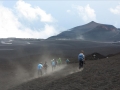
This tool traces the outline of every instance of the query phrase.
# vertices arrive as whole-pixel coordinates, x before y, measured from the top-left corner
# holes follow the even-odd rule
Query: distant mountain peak
[[[94,24],[95,23],[96,25],[96,22],[94,21],[90,21],[92,22],[88,22]]]
[[[91,23],[97,23],[95,21],[91,21]]]

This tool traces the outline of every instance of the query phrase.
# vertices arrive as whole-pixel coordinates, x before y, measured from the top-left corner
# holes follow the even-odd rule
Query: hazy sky
[[[62,0],[0,0],[0,38],[14,37],[21,38],[43,38],[45,39],[49,37],[57,34],[63,31],[70,29],[74,27],[88,23],[91,21],[94,21],[98,23],[109,24],[113,25],[118,28],[120,28],[120,1],[118,0],[64,0],[66,1]]]

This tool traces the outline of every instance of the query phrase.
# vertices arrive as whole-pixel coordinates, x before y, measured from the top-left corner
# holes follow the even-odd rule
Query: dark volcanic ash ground
[[[84,63],[84,69],[80,71],[78,71],[78,65],[77,63],[73,64],[70,64],[66,66],[62,69],[52,73],[46,76],[45,76],[28,81],[21,84],[13,88],[9,89],[10,90],[119,90],[120,86],[120,55],[109,58],[98,60],[88,61],[87,60],[85,65]]]
[[[111,55],[117,53],[120,51],[120,45],[118,44],[107,43],[103,43],[84,41],[66,41],[62,40],[64,41],[33,41],[25,42],[21,44],[17,42],[6,44],[1,43],[0,46],[0,90],[57,90],[108,90],[119,90],[120,86],[120,78],[119,80],[120,74],[120,54],[114,55],[115,56]],[[110,57],[102,59],[92,60],[86,60],[86,64],[84,64],[84,68],[82,71],[78,71],[77,55],[78,55],[81,49],[85,51],[85,55],[90,55],[89,58],[94,52],[101,53],[98,55],[102,55],[104,56],[108,55],[112,57]],[[61,57],[64,63],[67,57],[72,62],[68,65],[63,64],[63,65],[56,69],[56,71],[52,72],[50,64],[50,60],[54,58],[58,58]],[[42,60],[43,64],[45,60],[46,61],[49,62],[49,74],[42,77],[38,77],[37,74],[37,66]]]

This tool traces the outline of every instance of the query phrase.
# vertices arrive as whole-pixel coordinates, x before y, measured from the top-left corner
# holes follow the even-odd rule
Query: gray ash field
[[[16,39],[8,42],[6,39],[6,41],[1,39],[0,48],[0,90],[57,90],[55,89],[62,90],[113,90],[119,90],[120,86],[120,78],[119,80],[120,74],[120,53],[119,55],[120,49],[120,45],[118,44],[109,43],[95,42],[86,41],[70,40],[20,40]],[[61,57],[63,61],[64,64],[67,57],[72,62],[68,65],[63,64],[62,66],[58,67],[56,71],[52,72],[50,64],[49,65],[49,74],[42,77],[38,77],[37,74],[37,65],[39,62],[43,62],[45,61],[50,62],[50,60],[54,58],[58,58]],[[84,50],[85,54],[85,55],[89,55],[95,52],[99,53],[105,56],[110,55],[112,56],[110,57],[97,60],[86,60],[86,64],[84,64],[84,69],[81,71],[77,71],[78,69],[77,57],[80,52],[80,50]]]

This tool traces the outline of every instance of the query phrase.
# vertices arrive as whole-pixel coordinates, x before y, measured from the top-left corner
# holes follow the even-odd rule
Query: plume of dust
[[[80,35],[80,36],[75,39],[78,39],[85,40],[83,36],[84,35]]]
[[[48,66],[47,73],[48,74],[45,74],[44,69],[44,67],[42,70],[43,74],[42,78],[43,76],[52,75],[53,75],[53,73],[58,71],[58,72],[66,67],[66,64],[60,65],[62,66],[58,66],[55,68],[56,69],[52,71],[51,60],[50,56],[46,57],[48,56],[42,56],[44,57],[39,57],[39,60],[37,62],[33,62],[32,64],[32,68],[34,68],[30,71],[29,71],[24,68],[22,67],[24,66],[16,65],[16,68],[17,66],[15,73],[14,79],[15,83],[14,81],[15,84],[13,85],[17,85],[20,84],[24,82],[27,82],[36,78],[39,78],[41,76],[38,76],[38,71],[37,67],[40,62],[42,62],[42,64],[44,64],[46,60]]]
[[[16,69],[14,72],[14,75],[10,78],[10,82],[6,87],[6,88],[10,88],[15,87],[15,86],[20,84],[29,80],[29,76],[30,76],[28,71],[18,64],[15,64],[16,66],[15,65]]]
[[[66,67],[66,65],[56,66],[56,67],[52,72],[51,60],[49,58],[44,60],[46,60],[48,66],[47,71],[47,73],[45,73],[44,67],[42,70],[43,75],[42,76],[52,75],[54,72],[59,71],[64,68]],[[33,66],[34,70],[34,75],[31,79],[30,77],[30,80],[41,77],[39,76],[38,75],[37,65],[39,64],[34,64],[34,68]],[[42,61],[42,62],[46,62],[44,61]],[[41,63],[41,59],[40,61]],[[44,64],[45,63],[43,63],[43,64]]]
[[[18,62],[16,66],[17,66],[15,73],[15,80],[19,82],[19,83],[26,82],[33,79],[41,77],[39,76],[38,75],[38,69],[37,68],[38,64],[42,62],[42,64],[44,64],[46,60],[48,66],[47,73],[48,74],[44,74],[44,67],[42,71],[43,72],[43,76],[50,75],[52,75],[52,73],[60,70],[64,68],[65,66],[66,65],[62,65],[58,67],[57,66],[53,72],[52,69],[51,62],[52,56],[48,55],[49,56],[45,55],[42,55],[44,56],[40,56],[36,62],[35,60],[32,64],[32,70],[30,71],[26,70],[26,69],[19,65],[18,66]]]

